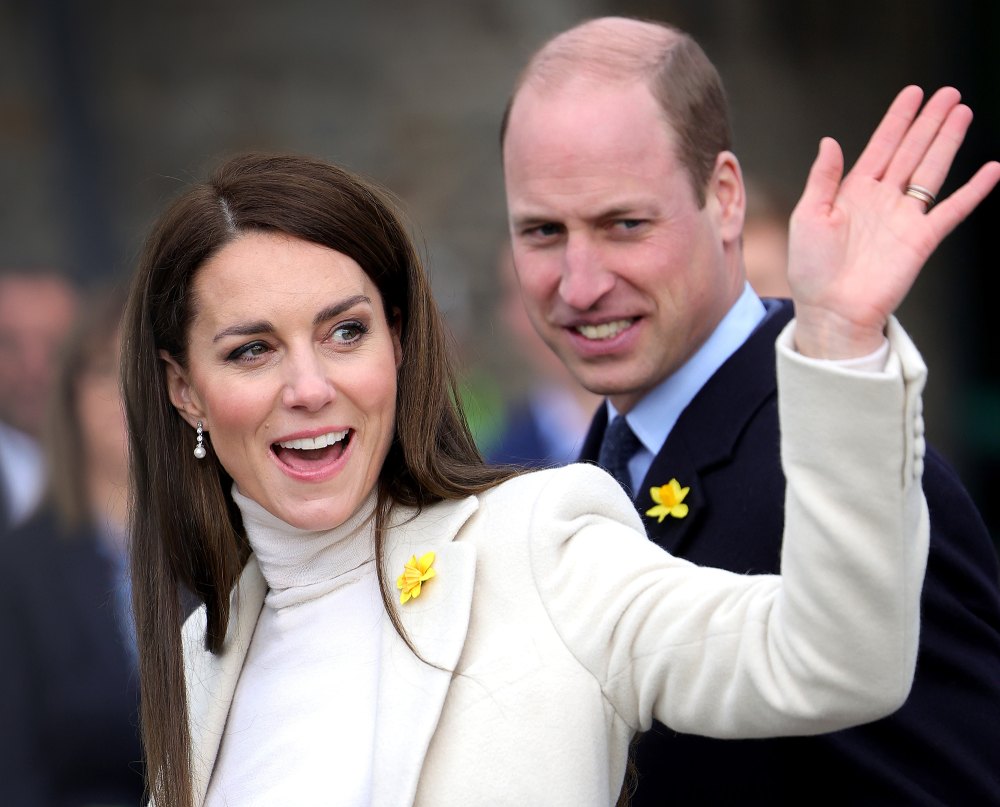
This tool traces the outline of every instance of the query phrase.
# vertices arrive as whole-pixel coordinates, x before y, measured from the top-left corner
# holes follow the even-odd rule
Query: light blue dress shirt
[[[650,392],[627,414],[626,419],[642,446],[628,462],[633,491],[643,481],[655,457],[662,447],[681,414],[703,386],[727,359],[740,348],[766,315],[765,305],[747,282],[743,292],[706,341],[691,358]],[[608,399],[608,423],[619,414]]]

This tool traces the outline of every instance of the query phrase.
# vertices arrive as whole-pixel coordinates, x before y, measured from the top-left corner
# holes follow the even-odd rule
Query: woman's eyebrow
[[[322,323],[338,316],[353,307],[364,302],[371,306],[371,299],[365,295],[359,294],[347,298],[320,311],[314,318],[313,325],[318,325]]]
[[[236,324],[223,329],[214,336],[213,342],[217,342],[224,338],[231,336],[247,336],[265,333],[270,333],[274,331],[274,325],[266,319],[252,322]],[[346,298],[319,311],[313,321],[314,325],[318,325],[338,316],[356,305],[363,303],[372,304],[368,296],[360,294]]]
[[[261,320],[253,322],[237,324],[226,328],[218,332],[213,338],[213,342],[217,342],[226,337],[233,336],[246,336],[273,332],[274,328],[272,324],[268,321]]]

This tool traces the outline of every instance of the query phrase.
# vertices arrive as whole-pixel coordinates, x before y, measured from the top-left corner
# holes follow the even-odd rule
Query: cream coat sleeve
[[[885,373],[869,374],[823,366],[793,353],[787,331],[779,341],[779,403],[783,434],[782,457],[787,478],[786,521],[781,576],[746,576],[697,567],[672,557],[645,540],[631,503],[599,470],[580,467],[572,474],[555,474],[535,500],[529,549],[535,582],[549,617],[569,651],[595,678],[608,702],[629,726],[646,730],[654,717],[676,730],[718,737],[744,737],[827,732],[889,714],[905,700],[912,682],[919,630],[919,598],[927,552],[928,518],[920,483],[923,443],[919,396],[925,373],[919,354],[895,323],[890,326],[891,355]]]

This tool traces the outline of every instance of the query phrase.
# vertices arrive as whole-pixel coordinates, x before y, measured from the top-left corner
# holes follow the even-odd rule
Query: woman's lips
[[[349,429],[337,430],[313,436],[296,438],[279,441],[274,445],[284,448],[303,450],[318,449],[333,445],[346,439],[349,433]]]
[[[297,475],[313,475],[333,468],[344,455],[354,434],[353,430],[346,429],[326,433],[313,437],[295,438],[274,443],[271,447],[272,452],[280,464]]]

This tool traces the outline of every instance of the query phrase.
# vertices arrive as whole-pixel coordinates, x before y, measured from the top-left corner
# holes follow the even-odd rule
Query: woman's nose
[[[321,358],[314,353],[290,357],[286,366],[287,375],[282,393],[282,401],[285,406],[292,408],[303,408],[310,412],[319,410],[335,398],[335,389],[327,367]]]

